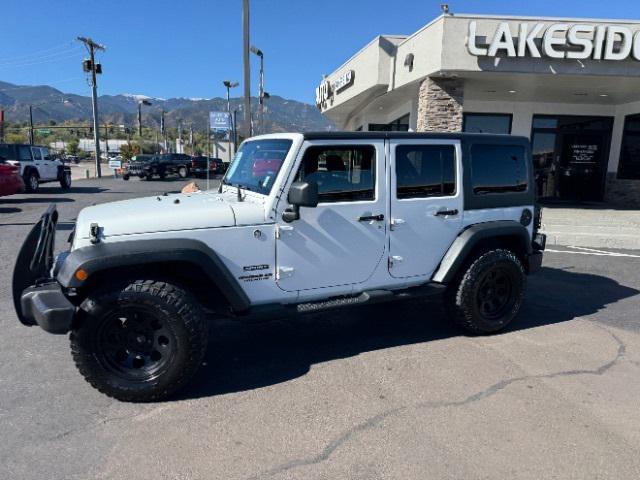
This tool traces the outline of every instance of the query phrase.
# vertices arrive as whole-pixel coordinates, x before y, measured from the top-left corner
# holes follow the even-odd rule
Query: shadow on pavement
[[[446,318],[441,303],[414,301],[348,309],[299,317],[291,320],[252,325],[227,322],[213,327],[205,363],[194,380],[177,398],[196,398],[248,390],[276,384],[305,375],[313,364],[354,356],[361,353],[459,336],[464,334]],[[626,287],[607,277],[544,267],[539,274],[530,278],[527,297],[519,316],[506,332],[535,328],[568,321],[598,312],[607,305],[638,294],[638,290]]]
[[[0,207],[0,214],[7,214],[14,213],[18,213],[22,211],[20,208],[12,207],[6,208]]]
[[[75,200],[71,198],[65,197],[42,197],[35,195],[37,196],[18,198],[13,198],[7,199],[2,201],[3,204],[26,204],[33,203],[62,203],[75,202]]]

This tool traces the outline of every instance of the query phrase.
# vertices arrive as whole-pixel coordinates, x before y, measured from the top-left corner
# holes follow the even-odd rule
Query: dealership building
[[[316,90],[316,102],[319,109],[342,129],[369,131],[459,131],[523,135],[531,139],[538,195],[548,200],[587,201],[607,200],[625,206],[640,206],[640,21],[517,17],[444,14],[410,36],[379,35],[330,75],[326,76]]]

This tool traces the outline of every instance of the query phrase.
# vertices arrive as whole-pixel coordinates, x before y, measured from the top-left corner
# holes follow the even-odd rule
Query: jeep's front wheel
[[[206,322],[201,309],[193,297],[182,288],[163,281],[149,280],[135,280],[124,284],[120,287],[98,292],[84,301],[81,308],[83,312],[78,326],[70,335],[72,356],[79,371],[92,386],[107,395],[123,401],[141,402],[162,400],[184,386],[193,376],[204,358],[208,337]]]
[[[65,190],[69,190],[71,187],[72,179],[71,172],[67,171],[64,171],[60,179],[60,184],[61,188]]]
[[[521,262],[513,252],[501,249],[497,249],[485,253],[476,258],[448,288],[446,295],[446,305],[450,316],[458,325],[473,334],[484,334],[493,333],[503,329],[516,317],[522,304],[526,282],[526,277]]]

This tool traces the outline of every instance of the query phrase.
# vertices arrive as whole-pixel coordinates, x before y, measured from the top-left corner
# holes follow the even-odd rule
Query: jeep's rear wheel
[[[38,175],[35,171],[31,170],[27,175],[27,177],[25,183],[26,191],[29,193],[35,193],[39,188],[39,182]]]
[[[79,371],[92,386],[107,395],[123,401],[157,401],[167,397],[185,385],[196,372],[205,354],[207,342],[207,329],[203,313],[193,297],[178,286],[155,280],[135,280],[113,289],[100,292],[89,297],[82,305],[83,314],[79,325],[70,335],[72,356]]]
[[[496,332],[506,327],[515,317],[518,313],[523,300],[526,279],[522,265],[517,256],[511,251],[499,249],[484,253],[475,259],[449,287],[446,296],[446,305],[450,315],[455,322],[466,330],[474,334],[486,334]]]
[[[187,177],[189,172],[188,171],[187,167],[183,166],[181,166],[178,170],[178,174],[180,178],[184,178],[183,179]]]

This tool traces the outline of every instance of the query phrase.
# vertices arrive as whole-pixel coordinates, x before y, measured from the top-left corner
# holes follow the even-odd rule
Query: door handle
[[[436,212],[435,215],[436,216],[454,216],[458,214],[459,213],[457,209],[453,209],[451,210],[441,210]]]
[[[361,216],[358,219],[359,222],[370,221],[383,221],[384,219],[384,215],[382,214],[377,214],[379,215]]]

